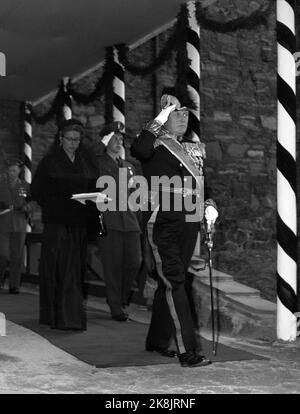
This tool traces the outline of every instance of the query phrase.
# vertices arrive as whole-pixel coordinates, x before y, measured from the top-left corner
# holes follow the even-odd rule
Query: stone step
[[[237,282],[229,275],[212,268],[212,282],[214,289],[214,297],[215,313],[217,316],[220,332],[227,332],[235,335],[273,340],[276,336],[276,304],[262,298],[259,290]],[[212,320],[209,269],[207,265],[203,270],[203,262],[195,257],[188,271],[194,275],[193,289],[193,293],[197,311],[202,326],[211,327]]]
[[[204,269],[199,269],[193,265],[191,265],[188,270],[189,272],[200,278],[201,278],[201,280],[209,279],[209,270],[208,266]],[[212,269],[212,279],[215,280],[215,279],[222,280],[233,280],[233,278],[232,276],[220,271],[216,270],[217,269]]]
[[[214,298],[215,320],[217,324],[217,331],[221,333],[229,333],[233,335],[256,338],[261,338],[269,340],[273,340],[276,336],[276,305],[273,303],[264,299],[257,295],[241,294],[236,293],[232,294],[220,289],[214,289]],[[199,319],[200,326],[211,328],[212,324],[212,313],[210,287],[208,283],[203,283],[202,279],[196,277],[193,284],[193,291],[194,301],[196,308],[196,314]]]
[[[277,307],[275,303],[271,302],[260,297],[254,298],[256,297],[246,297],[243,295],[226,295],[229,299],[237,303],[238,303],[248,311],[251,311],[252,313],[265,314],[269,313],[271,314],[275,314],[276,312]]]
[[[233,277],[223,272],[219,271],[215,269],[212,269],[212,279],[213,287],[223,292],[227,295],[229,294],[234,295],[260,296],[260,290],[252,288],[234,281]],[[208,285],[210,284],[209,269],[207,268],[203,270],[195,270],[191,265],[188,271],[198,278],[203,283]]]
[[[217,280],[213,280],[213,287],[218,290],[223,292],[226,296],[230,295],[233,296],[237,295],[239,296],[243,296],[260,297],[260,291],[256,289],[250,287],[239,283],[234,281],[235,280],[221,280],[215,279]],[[211,283],[208,279],[201,279],[201,282],[208,285]]]

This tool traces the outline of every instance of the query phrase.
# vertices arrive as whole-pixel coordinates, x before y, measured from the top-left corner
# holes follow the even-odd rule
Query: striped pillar
[[[30,102],[25,102],[24,126],[24,179],[26,183],[31,184],[32,180],[32,118],[30,106]],[[27,224],[26,232],[31,232],[32,229],[30,223]]]
[[[63,106],[63,118],[67,120],[72,118],[72,98],[68,90],[68,85],[70,81],[70,78],[68,77],[64,77],[62,82],[63,82],[64,103]]]
[[[114,61],[113,68],[113,121],[118,121],[123,123],[124,127],[123,133],[125,130],[125,72],[124,66],[120,63],[118,54],[118,50],[113,46],[113,57]],[[125,160],[125,149],[123,145],[120,152],[120,157]]]
[[[114,46],[113,51],[114,60],[113,69],[113,121],[121,121],[125,126],[125,95],[124,68],[122,64],[120,63],[117,50]]]
[[[295,4],[294,0],[277,0],[277,49],[278,63],[277,86],[278,99],[277,104],[278,117],[277,142],[277,237],[278,244],[277,253],[277,338],[286,341],[292,341],[296,339],[296,318],[294,314],[297,310],[297,240],[296,236],[297,230],[296,203],[296,92],[295,63],[294,56],[296,43],[295,34],[295,15],[294,10]]]
[[[197,21],[195,13],[196,9],[195,5],[195,1],[189,1],[187,4],[189,14],[188,19],[189,24],[187,36],[187,55],[190,62],[189,64],[188,79],[188,89],[191,97],[196,106],[196,109],[190,111],[189,122],[189,129],[191,133],[192,140],[196,142],[200,140],[200,28]]]
[[[25,181],[29,184],[31,184],[32,180],[32,118],[31,114],[30,103],[25,101],[24,129],[24,177]]]
[[[195,1],[187,1],[188,15],[187,44],[186,43],[187,52],[187,56],[189,60],[189,68],[187,78],[188,83],[187,87],[190,95],[196,107],[195,109],[191,109],[189,115],[189,123],[188,130],[193,141],[198,142],[200,141],[200,29],[196,17],[196,10]],[[200,255],[201,245],[200,236],[199,232],[194,252],[194,256],[197,262]]]
[[[6,57],[4,53],[0,52],[0,77],[5,77],[6,75]]]

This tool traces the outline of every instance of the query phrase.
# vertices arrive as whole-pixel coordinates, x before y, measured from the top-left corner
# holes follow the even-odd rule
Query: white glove
[[[113,132],[109,133],[110,134],[104,136],[101,140],[104,145],[107,146],[110,140],[115,133],[116,132]]]
[[[121,145],[121,148],[119,152],[119,155],[121,159],[125,160],[125,149],[123,145]]]
[[[211,228],[214,224],[218,216],[218,212],[216,208],[211,205],[208,205],[205,210],[205,218],[207,222],[208,228],[211,229]]]
[[[161,111],[157,116],[155,119],[155,121],[157,121],[163,125],[167,121],[169,116],[171,112],[175,110],[176,106],[176,104],[173,104],[161,110]]]

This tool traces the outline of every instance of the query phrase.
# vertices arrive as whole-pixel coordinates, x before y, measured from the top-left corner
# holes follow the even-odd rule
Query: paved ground
[[[48,341],[31,331],[8,321],[7,326],[6,336],[0,336],[0,394],[10,393],[39,394],[69,393],[88,394],[94,393],[107,394],[195,394],[300,394],[300,339],[292,343],[270,342],[221,336],[220,341],[226,345],[243,349],[270,358],[266,360],[255,360],[215,363],[209,366],[200,368],[182,368],[178,365],[162,365],[139,367],[113,368],[97,369],[80,361],[49,343]],[[146,323],[149,319],[149,312],[139,309],[133,304],[130,312],[133,319]],[[93,298],[89,302],[89,306],[106,310],[106,305],[103,300]],[[203,336],[211,338],[210,332],[202,332]]]

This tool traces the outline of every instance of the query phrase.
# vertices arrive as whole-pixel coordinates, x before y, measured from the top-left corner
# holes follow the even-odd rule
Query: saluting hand
[[[170,105],[162,109],[160,113],[159,113],[155,119],[155,121],[157,121],[161,123],[163,125],[167,121],[170,114],[170,113],[174,111],[176,107],[176,104],[172,104],[174,105]]]

